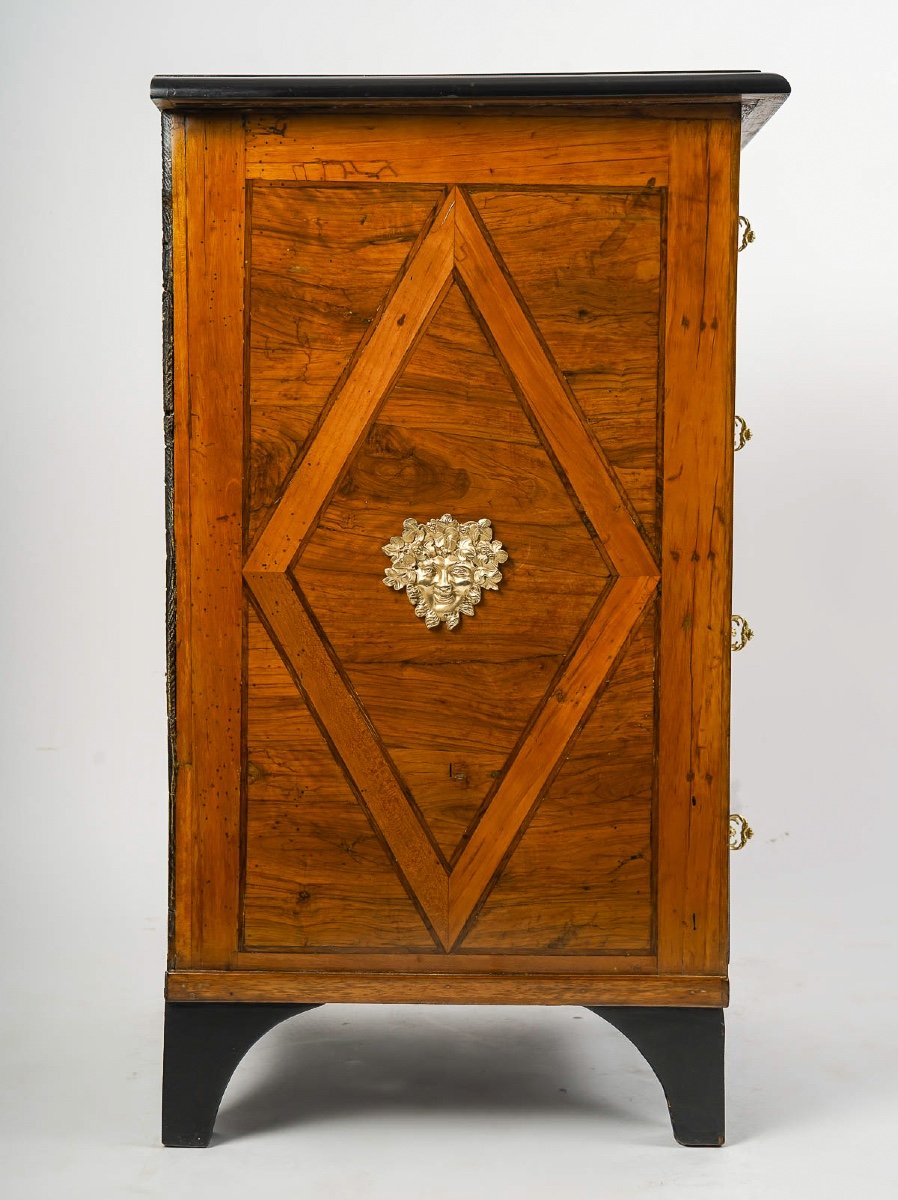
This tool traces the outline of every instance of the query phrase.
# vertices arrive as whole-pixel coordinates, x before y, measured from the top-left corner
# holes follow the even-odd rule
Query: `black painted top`
[[[202,108],[213,106],[248,107],[270,104],[284,105],[334,101],[423,100],[475,101],[480,100],[622,99],[737,100],[743,104],[744,142],[748,140],[786,99],[791,88],[783,76],[755,71],[721,71],[717,72],[678,72],[399,76],[256,76],[249,75],[155,76],[151,82],[151,97],[161,109]]]

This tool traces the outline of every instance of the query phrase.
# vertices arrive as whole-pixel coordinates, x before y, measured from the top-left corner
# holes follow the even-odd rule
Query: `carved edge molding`
[[[174,534],[174,357],[173,248],[171,113],[163,112],[161,124],[162,154],[162,277],[163,407],[165,536],[166,557],[165,580],[165,634],[169,812],[169,840],[168,851],[169,897],[168,932],[170,945],[174,935],[174,918],[175,848],[174,821],[177,771],[176,744],[177,721],[176,704],[176,554]]]

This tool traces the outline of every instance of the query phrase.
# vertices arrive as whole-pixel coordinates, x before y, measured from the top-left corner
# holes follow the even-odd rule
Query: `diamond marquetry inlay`
[[[564,380],[523,308],[466,195],[457,187],[450,192],[391,293],[258,538],[245,565],[244,577],[284,660],[331,739],[369,817],[390,848],[398,869],[439,945],[447,949],[457,944],[586,713],[656,589],[659,572],[595,439],[583,423]],[[450,864],[433,837],[372,728],[370,719],[334,658],[294,569],[341,477],[454,281],[463,285],[514,383],[528,416],[568,482],[611,570],[612,582],[585,622],[551,694],[542,697],[480,816]],[[418,585],[412,600],[428,624],[453,624],[475,604],[469,589],[459,601],[450,601],[447,582],[441,595],[442,613]],[[506,552],[488,531],[496,571]],[[392,565],[405,561],[391,553]]]

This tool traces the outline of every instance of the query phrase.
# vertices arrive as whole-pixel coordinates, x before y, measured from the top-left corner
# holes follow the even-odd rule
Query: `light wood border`
[[[735,121],[680,122],[672,128],[667,221],[667,290],[664,368],[664,431],[660,666],[657,914],[659,972],[722,975],[727,963],[730,637],[736,251],[739,126]]]
[[[484,974],[488,972],[517,975],[568,974],[591,977],[598,973],[604,975],[657,975],[657,961],[653,954],[595,950],[563,953],[548,951],[509,953],[500,950],[443,952],[439,951],[414,951],[330,950],[322,949],[298,951],[286,948],[282,950],[244,950],[237,955],[234,967],[248,971],[293,972],[408,973],[413,971],[425,974]]]
[[[175,415],[174,479],[177,558],[177,749],[174,824],[176,850],[173,961],[198,966],[227,966],[235,954],[240,874],[242,595],[243,339],[244,297],[244,129],[240,115],[225,114],[186,118],[173,130],[173,220]]]
[[[176,971],[167,976],[166,998],[170,1001],[235,1001],[285,1003],[386,1003],[644,1005],[699,1007],[722,1007],[728,1002],[727,980],[713,977],[597,976],[574,978],[569,975],[456,974],[321,972],[230,971]]]
[[[406,106],[397,112],[280,114],[273,117],[254,113],[247,117],[246,175],[252,179],[331,182],[366,181],[443,184],[447,182],[494,185],[503,183],[596,184],[634,188],[665,185],[667,181],[669,122],[648,118],[636,121],[627,116],[528,113],[517,115],[488,113],[411,113]]]

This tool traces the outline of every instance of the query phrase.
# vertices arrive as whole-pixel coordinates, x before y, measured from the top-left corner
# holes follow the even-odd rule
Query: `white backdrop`
[[[451,6],[382,0],[137,3],[7,0],[2,12],[3,406],[3,615],[2,984],[4,1191],[6,1196],[228,1195],[251,1187],[311,1197],[634,1197],[656,1188],[671,1196],[882,1197],[898,1195],[898,1173],[887,1157],[898,1121],[895,918],[896,575],[895,194],[894,6],[882,3],[556,0],[455,0]],[[636,1055],[599,1021],[572,1023],[575,1013],[323,1009],[274,1033],[241,1067],[222,1112],[223,1141],[204,1155],[156,1147],[166,878],[160,294],[159,116],[147,97],[151,73],[403,73],[757,68],[785,73],[795,94],[743,155],[741,204],[759,239],[740,259],[738,405],[756,435],[737,460],[735,604],[757,637],[733,663],[733,806],[748,815],[757,837],[733,865],[733,1005],[729,1014],[730,1146],[720,1153],[673,1149],[657,1089]],[[266,1091],[265,1070],[277,1061],[284,1077]],[[423,1055],[432,1061],[425,1097],[418,1069]],[[467,1038],[490,1047],[466,1060]]]

